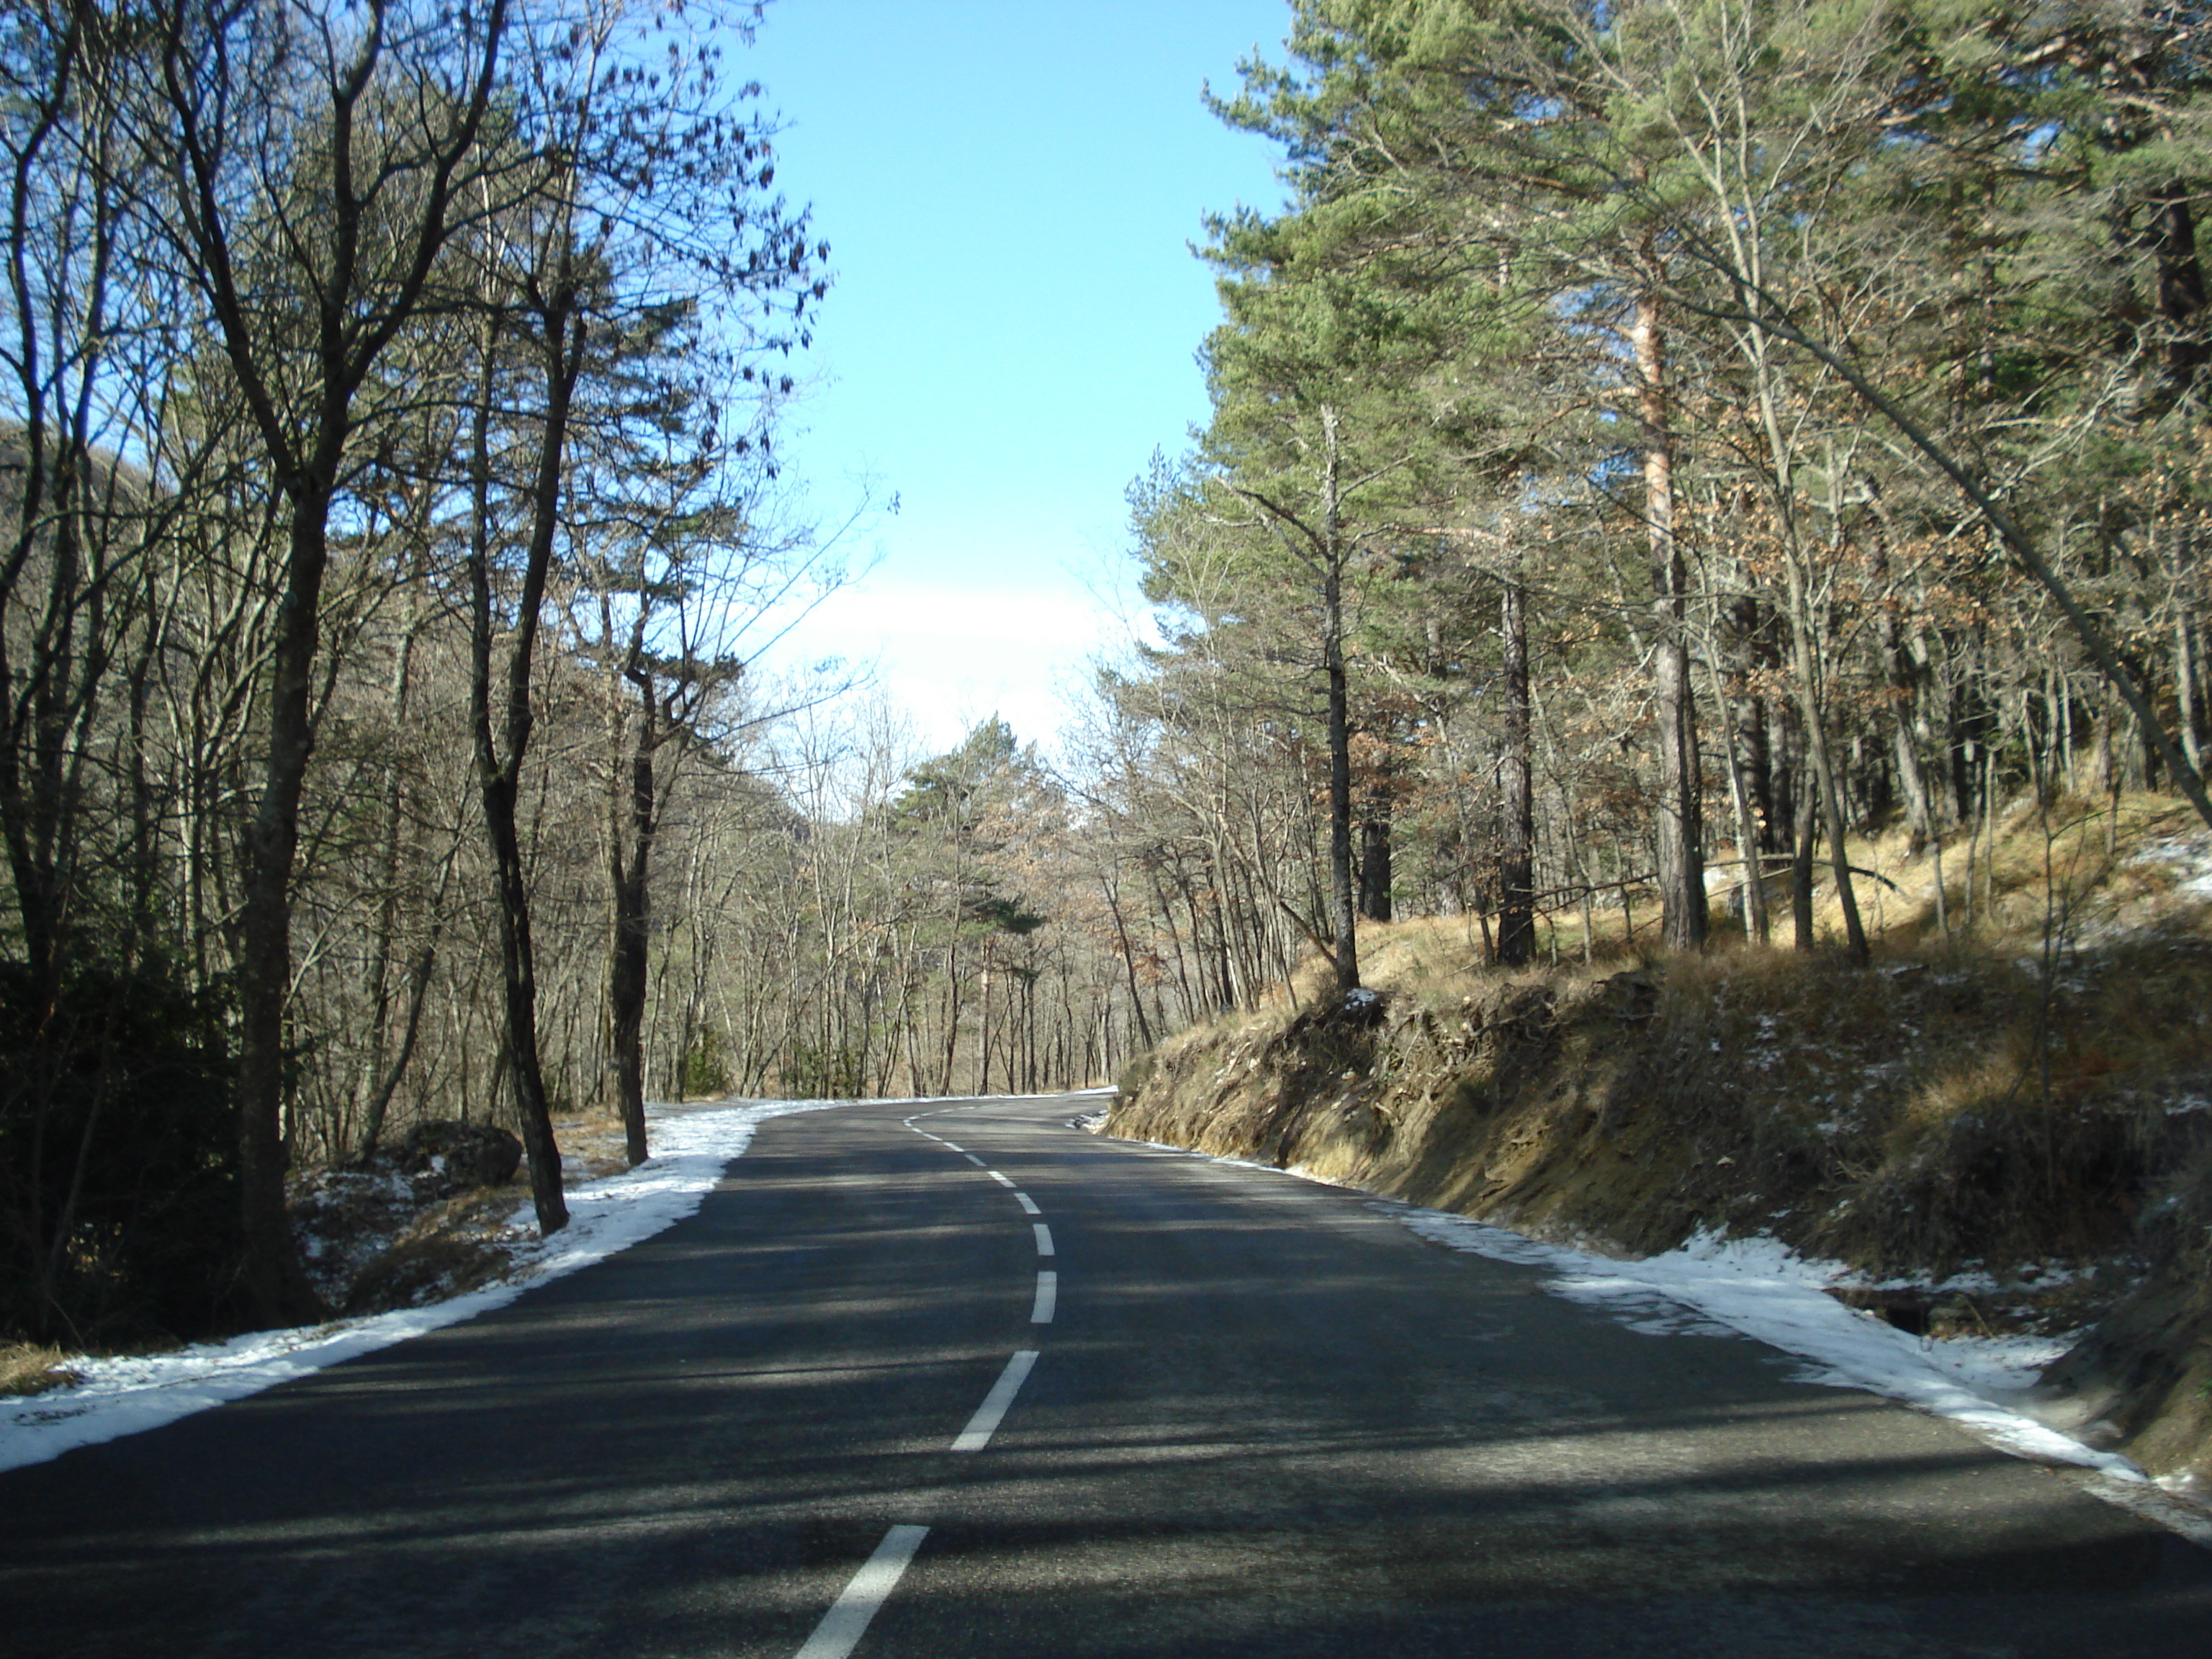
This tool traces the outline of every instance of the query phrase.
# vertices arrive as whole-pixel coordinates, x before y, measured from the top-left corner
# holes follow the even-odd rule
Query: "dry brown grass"
[[[565,1186],[623,1172],[629,1168],[624,1127],[617,1115],[598,1114],[557,1121],[554,1126],[556,1140],[566,1159],[574,1159],[580,1168],[569,1167],[563,1175]]]
[[[1913,853],[1900,831],[1853,845],[1862,908],[1875,946],[1871,970],[1853,966],[1836,947],[1802,952],[1720,931],[1706,952],[1674,959],[1626,948],[1617,909],[1600,912],[1592,963],[1566,938],[1559,962],[1508,973],[1487,966],[1472,918],[1416,918],[1363,930],[1364,976],[1389,1000],[1390,1035],[1352,1056],[1312,1012],[1279,1006],[1177,1037],[1155,1060],[1176,1101],[1152,1106],[1219,1138],[1238,1122],[1296,1158],[1358,1179],[1362,1168],[1412,1182],[1432,1199],[1615,1239],[1626,1248],[1664,1248],[1696,1226],[1774,1227],[1799,1243],[1878,1271],[1947,1271],[1968,1262],[2021,1264],[2115,1249],[2150,1189],[2212,1115],[2176,1112],[2196,1092],[2212,1100],[2212,941],[2205,906],[2178,891],[2174,866],[2140,855],[2145,845],[2191,829],[2171,800],[2132,796],[2121,801],[2015,802],[1975,844],[1971,900],[1963,835],[1944,848],[1945,927],[1934,924],[1935,848]],[[1840,943],[1840,915],[1823,878],[1815,910],[1823,943]],[[1308,1011],[1322,1008],[1326,974],[1316,961],[1299,980]],[[1305,1129],[1285,1103],[1316,1091]]]
[[[65,1364],[70,1357],[59,1349],[27,1343],[0,1343],[0,1396],[30,1396],[59,1387],[70,1386],[82,1379]]]
[[[290,1201],[292,1220],[307,1250],[309,1273],[327,1304],[349,1316],[421,1304],[477,1288],[510,1269],[514,1243],[528,1231],[507,1224],[531,1201],[526,1175],[501,1187],[440,1198],[436,1184],[412,1182],[381,1165],[371,1170],[334,1169],[307,1172],[294,1182]],[[621,1172],[628,1167],[623,1125],[611,1115],[568,1118],[554,1125],[563,1158],[563,1185],[573,1186]]]
[[[1385,993],[1415,995],[1434,1006],[1471,994],[1495,971],[1484,966],[1481,940],[1472,916],[1413,918],[1391,923],[1369,924],[1363,931],[1360,945],[1364,980]]]
[[[535,1235],[508,1224],[527,1194],[518,1185],[466,1193],[430,1207],[362,1270],[347,1289],[342,1311],[351,1317],[428,1304],[466,1293],[505,1276],[513,1267],[513,1249]]]
[[[1947,932],[1937,929],[1935,899],[1937,849],[1911,850],[1901,828],[1852,839],[1849,848],[1856,899],[1877,956],[1917,961],[1944,957],[1966,963],[2010,951],[2034,953],[2054,928],[2062,936],[2156,926],[2194,907],[2176,898],[2172,868],[2134,856],[2146,843],[2197,828],[2189,811],[2165,797],[2138,793],[2119,799],[2063,797],[2040,809],[2032,798],[2015,799],[1999,811],[1994,846],[1977,824],[1970,860],[1967,831],[1952,831],[1940,848]],[[1481,923],[1468,915],[1363,924],[1359,938],[1363,979],[1370,987],[1441,1010],[1483,994],[1498,971],[1486,964]],[[1656,893],[1634,893],[1626,919],[1616,902],[1594,906],[1587,942],[1579,908],[1571,905],[1540,918],[1534,972],[1586,970],[1600,976],[1658,961]],[[1705,959],[1728,962],[1723,978],[1758,966],[1732,960],[1733,949],[1750,944],[1732,910],[1733,883],[1712,889],[1712,942]],[[1326,994],[1331,981],[1328,965],[1313,953],[1292,976],[1293,999],[1273,987],[1261,1006],[1285,1017]],[[1824,858],[1814,868],[1814,926],[1819,947],[1840,947],[1845,935],[1842,912]],[[1769,903],[1772,945],[1787,952],[1793,937],[1786,888]],[[1715,860],[1734,859],[1733,848],[1717,847]]]
[[[1507,971],[1488,965],[1478,921],[1471,915],[1409,918],[1391,922],[1362,924],[1360,954],[1363,982],[1385,994],[1439,1012],[1494,994],[1501,981],[1521,978],[1562,984],[1598,979],[1639,964],[1643,958],[1614,937],[1601,935],[1591,963],[1583,962],[1578,933],[1554,965],[1547,949],[1540,948],[1539,960],[1523,970]],[[1328,975],[1310,963],[1297,981],[1309,1002],[1328,984]]]

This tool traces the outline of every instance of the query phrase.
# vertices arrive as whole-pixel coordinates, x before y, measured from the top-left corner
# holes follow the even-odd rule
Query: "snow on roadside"
[[[805,1101],[655,1115],[653,1127],[653,1155],[638,1169],[568,1188],[570,1223],[550,1238],[518,1249],[514,1275],[473,1292],[429,1305],[319,1326],[257,1333],[152,1357],[72,1361],[70,1368],[85,1379],[74,1387],[0,1404],[0,1470],[48,1461],[69,1449],[136,1433],[504,1305],[533,1285],[570,1273],[650,1237],[695,1212],[730,1161],[744,1152],[758,1124],[774,1117],[836,1105],[836,1102]],[[524,1205],[517,1223],[530,1225],[530,1206]]]
[[[1960,1425],[1995,1446],[2031,1461],[2077,1466],[2119,1480],[2142,1482],[2142,1471],[2124,1455],[2092,1449],[2031,1419],[2004,1402],[2020,1398],[2070,1343],[2067,1337],[1924,1339],[1846,1306],[1825,1290],[1850,1278],[1843,1264],[1801,1257],[1771,1237],[1736,1238],[1701,1232],[1674,1250],[1638,1261],[1615,1261],[1533,1240],[1459,1216],[1379,1201],[1372,1206],[1394,1216],[1416,1234],[1456,1249],[1548,1269],[1559,1274],[1547,1286],[1569,1299],[1605,1308],[1635,1328],[1659,1335],[1712,1329],[1742,1334],[1809,1362],[1795,1380],[1864,1389]]]
[[[1925,1340],[1828,1296],[1826,1287],[1853,1282],[1844,1264],[1800,1256],[1769,1236],[1740,1238],[1701,1232],[1673,1251],[1640,1260],[1617,1260],[1534,1239],[1459,1215],[1374,1197],[1367,1206],[1446,1248],[1553,1272],[1546,1288],[1570,1299],[1603,1308],[1634,1329],[1650,1334],[1743,1334],[1808,1362],[1794,1380],[1865,1390],[1958,1424],[1993,1446],[2027,1460],[2081,1468],[2109,1486],[2148,1487],[2144,1471],[2125,1456],[2090,1448],[2015,1409],[2043,1370],[2071,1345],[2068,1336]],[[1321,1181],[1306,1172],[1151,1142],[1132,1142],[1212,1163]]]
[[[2125,1456],[2087,1447],[2013,1407],[2069,1343],[2067,1337],[1918,1338],[1827,1295],[1824,1287],[1850,1281],[1843,1264],[1799,1256],[1775,1239],[1699,1234],[1675,1250],[1638,1261],[1617,1261],[1536,1241],[1460,1216],[1375,1200],[1370,1206],[1397,1219],[1417,1234],[1455,1249],[1552,1270],[1549,1290],[1605,1310],[1651,1334],[1739,1333],[1809,1362],[1793,1378],[1805,1383],[1859,1389],[1950,1421],[1996,1449],[2027,1460],[2077,1469],[2087,1492],[2212,1550],[2212,1519],[2191,1489],[2164,1480],[2154,1482]]]
[[[2212,833],[2200,830],[2192,833],[2167,836],[2144,841],[2128,862],[2139,866],[2166,866],[2172,873],[2179,891],[2189,897],[2201,899],[2212,898]]]

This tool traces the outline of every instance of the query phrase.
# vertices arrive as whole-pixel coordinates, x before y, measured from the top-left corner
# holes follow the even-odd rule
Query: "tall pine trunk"
[[[1323,665],[1326,678],[1328,807],[1329,904],[1334,959],[1334,985],[1340,992],[1348,992],[1361,986],[1357,944],[1358,913],[1354,875],[1348,681],[1344,650],[1343,572],[1339,468],[1338,411],[1326,404],[1321,410],[1324,438],[1323,514],[1322,559]]]
[[[1653,599],[1655,653],[1652,694],[1659,763],[1656,833],[1663,943],[1672,950],[1701,949],[1706,937],[1707,914],[1704,880],[1699,767],[1693,693],[1688,672],[1686,635],[1686,573],[1676,532],[1668,372],[1657,296],[1648,289],[1636,297],[1631,340],[1638,380],[1638,415]]]
[[[1533,866],[1534,839],[1531,702],[1522,554],[1516,544],[1510,554],[1501,602],[1503,707],[1499,787],[1503,843],[1499,864],[1499,908],[1496,947],[1498,960],[1507,966],[1522,966],[1532,960],[1535,941]]]

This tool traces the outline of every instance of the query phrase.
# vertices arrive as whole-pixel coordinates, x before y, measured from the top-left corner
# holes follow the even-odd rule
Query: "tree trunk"
[[[270,665],[268,744],[254,818],[246,834],[238,933],[240,1185],[243,1233],[240,1290],[252,1316],[266,1322],[301,1322],[320,1316],[284,1213],[283,1122],[286,1062],[284,1035],[290,976],[290,885],[297,848],[299,806],[314,735],[311,704],[330,511],[350,428],[354,398],[390,344],[418,309],[433,266],[456,226],[450,210],[496,81],[507,0],[490,0],[480,26],[481,52],[467,82],[411,165],[419,189],[398,220],[378,228],[401,239],[392,276],[362,304],[364,219],[380,195],[395,202],[404,194],[393,175],[380,173],[364,192],[353,169],[360,106],[396,41],[379,27],[344,32],[348,46],[323,58],[320,84],[330,98],[325,138],[331,167],[321,187],[331,230],[327,263],[296,269],[313,338],[312,403],[298,411],[280,409],[258,297],[250,305],[240,289],[233,243],[252,204],[224,198],[228,131],[210,131],[209,113],[252,101],[251,66],[207,51],[179,13],[151,12],[163,107],[172,126],[179,191],[172,204],[252,424],[281,480],[289,508],[289,548]],[[306,415],[304,441],[292,421]]]
[[[1370,792],[1359,824],[1358,911],[1367,920],[1387,922],[1393,918],[1393,833],[1391,799],[1387,783]]]
[[[2175,583],[2176,611],[2173,651],[2178,736],[2183,752],[2191,765],[2202,770],[2203,764],[2195,620],[2189,604],[2190,590],[2186,581]]]
[[[1818,821],[1817,801],[1814,789],[1802,785],[1797,789],[1797,805],[1795,816],[1791,872],[1791,896],[1794,949],[1811,952],[1816,945],[1813,898],[1813,871]]]
[[[1746,706],[1759,708],[1758,699],[1742,695],[1743,672],[1739,657],[1728,672],[1738,682],[1733,692],[1717,659],[1723,653],[1715,648],[1708,667],[1714,683],[1717,703],[1723,714],[1725,762],[1740,856],[1739,908],[1747,938],[1764,945],[1770,942],[1771,927],[1767,907],[1760,834],[1746,785],[1746,768],[1741,757],[1744,738],[1738,722]]]
[[[1500,963],[1518,968],[1530,963],[1534,951],[1534,823],[1531,738],[1531,708],[1522,556],[1516,543],[1511,553],[1501,602],[1502,666],[1501,688],[1503,697],[1499,784],[1502,845],[1498,873],[1499,900],[1496,952]]]
[[[385,783],[380,805],[383,818],[378,857],[380,890],[370,945],[368,1020],[357,1087],[362,1111],[362,1129],[351,1156],[363,1163],[376,1152],[386,1108],[411,1047],[419,1017],[420,992],[411,998],[402,1060],[386,1082],[385,1060],[395,969],[401,867],[408,813],[404,768],[394,764]],[[418,541],[413,572],[417,586],[394,658],[388,705],[394,733],[405,732],[410,710],[414,654],[429,612],[427,591],[427,546]],[[423,947],[422,974],[427,977],[434,950],[434,945]]]
[[[1334,984],[1338,992],[1350,992],[1361,985],[1356,939],[1358,915],[1353,879],[1348,680],[1345,659],[1339,478],[1338,416],[1334,406],[1323,406],[1322,413],[1325,444],[1322,550],[1323,664],[1327,684],[1327,738],[1328,751],[1328,833],[1331,925],[1334,934]]]
[[[538,1042],[534,951],[527,872],[519,832],[518,799],[533,724],[532,696],[535,640],[556,533],[568,416],[582,359],[584,334],[564,248],[552,296],[538,318],[546,397],[539,439],[538,467],[530,491],[531,526],[508,649],[503,702],[495,734],[491,696],[491,662],[495,613],[490,576],[489,377],[496,331],[486,330],[486,379],[476,418],[474,454],[475,522],[469,561],[472,604],[471,706],[482,803],[493,860],[502,967],[504,1027],[502,1046],[518,1124],[530,1161],[533,1200],[541,1235],[566,1225],[568,1213]]]
[[[1837,775],[1827,743],[1811,637],[1813,621],[1799,554],[1795,545],[1785,547],[1784,556],[1791,612],[1793,664],[1808,751],[1830,850],[1832,877],[1845,926],[1848,953],[1854,963],[1864,966],[1871,956],[1856,905],[1848,860],[1844,816]]]
[[[645,1162],[649,1155],[644,1112],[644,1018],[648,993],[650,866],[657,814],[653,693],[649,676],[642,683],[640,726],[629,759],[626,795],[627,838],[617,833],[610,848],[611,929],[608,974],[610,1042],[615,1064],[618,1109],[624,1127],[626,1157],[633,1169]]]
[[[1869,551],[1870,573],[1877,587],[1876,604],[1877,633],[1889,690],[1888,723],[1893,755],[1905,805],[1909,851],[1917,854],[1936,833],[1930,788],[1916,738],[1923,721],[1919,708],[1920,675],[1898,617],[1899,609],[1889,594],[1888,523],[1876,486],[1868,480],[1874,495],[1875,521]]]
[[[269,704],[269,736],[260,798],[247,835],[237,961],[239,998],[237,1079],[242,1235],[241,1292],[255,1322],[273,1326],[313,1322],[325,1312],[306,1275],[284,1206],[286,1152],[281,1137],[286,1066],[285,1016],[290,986],[290,883],[297,845],[299,810],[313,736],[311,708],[313,671],[319,638],[319,595],[327,559],[328,488],[319,482],[333,474],[343,440],[343,416],[335,413],[325,427],[330,470],[317,469],[293,501],[286,586],[278,610]]]
[[[1708,931],[1704,883],[1700,781],[1693,693],[1689,680],[1686,634],[1686,574],[1676,532],[1666,359],[1656,295],[1648,289],[1637,297],[1631,338],[1639,383],[1638,410],[1646,520],[1654,597],[1655,659],[1652,694],[1659,752],[1656,834],[1663,944],[1671,950],[1700,950]]]
[[[1757,670],[1770,665],[1772,647],[1770,625],[1755,596],[1743,593],[1729,600],[1726,607],[1728,649],[1723,700],[1734,734],[1732,761],[1737,786],[1752,826],[1746,850],[1748,856],[1784,851],[1784,828],[1790,821],[1786,802],[1778,802],[1770,720]]]
[[[994,1036],[994,1026],[990,969],[987,966],[980,972],[978,1012],[980,1036],[977,1048],[975,1093],[980,1097],[989,1093],[990,1056]]]

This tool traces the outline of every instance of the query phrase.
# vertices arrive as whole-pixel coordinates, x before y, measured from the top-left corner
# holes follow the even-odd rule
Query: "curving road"
[[[11,1656],[805,1656],[1335,1655],[1657,1656],[2176,1656],[2200,1651],[2212,1625],[2212,1557],[1939,1424],[1859,1395],[1788,1382],[1791,1362],[1741,1338],[1647,1335],[1541,1291],[1540,1273],[1428,1246],[1356,1194],[1096,1139],[1069,1128],[1067,1100],[852,1107],[771,1121],[696,1216],[640,1247],[489,1316],[155,1431],[0,1475],[0,1652]]]

